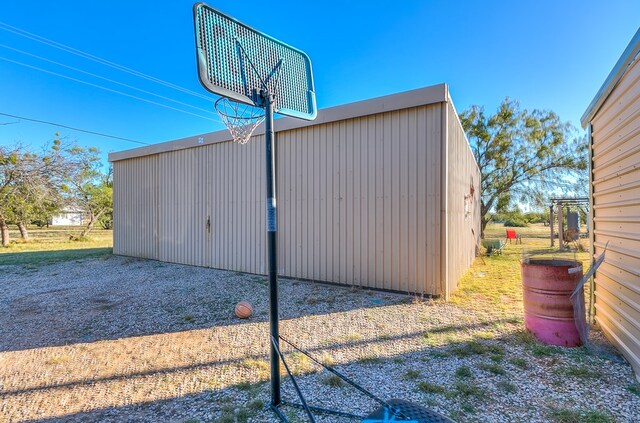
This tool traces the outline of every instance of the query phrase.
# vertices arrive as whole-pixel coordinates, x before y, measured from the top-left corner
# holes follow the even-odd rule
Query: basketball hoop
[[[215,103],[215,109],[230,132],[234,141],[240,144],[246,144],[259,124],[265,120],[265,111],[261,108],[252,106],[231,100],[225,97],[221,97]]]

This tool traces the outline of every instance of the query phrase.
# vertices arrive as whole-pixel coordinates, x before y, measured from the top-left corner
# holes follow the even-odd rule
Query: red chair
[[[515,240],[516,244],[520,243],[521,244],[522,243],[521,238],[518,234],[517,236],[516,230],[512,229],[507,229],[506,232],[506,238],[511,244],[512,240]]]

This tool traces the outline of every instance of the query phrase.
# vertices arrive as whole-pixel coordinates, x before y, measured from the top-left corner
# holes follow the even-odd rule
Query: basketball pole
[[[278,296],[276,235],[277,225],[276,198],[275,163],[275,152],[273,122],[273,96],[265,90],[260,93],[265,109],[266,180],[266,215],[268,262],[269,295],[270,311],[269,315],[270,321],[270,334],[272,341],[270,345],[271,395],[271,407],[277,407],[281,404],[280,375],[280,365],[279,356],[276,348],[279,348],[279,323]]]

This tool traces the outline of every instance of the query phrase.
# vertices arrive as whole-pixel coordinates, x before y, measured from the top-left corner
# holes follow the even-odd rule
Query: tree
[[[85,237],[93,228],[95,224],[102,216],[111,212],[113,207],[112,192],[111,169],[104,175],[100,169],[102,164],[99,155],[99,150],[92,147],[87,149],[75,146],[68,150],[69,156],[74,165],[67,178],[68,184],[65,188],[65,192],[69,195],[70,201],[80,208],[89,215],[89,221],[86,227],[82,232],[80,237]]]
[[[559,185],[576,194],[585,190],[587,186],[585,179],[588,166],[586,139],[573,137],[574,129],[569,123],[563,123],[554,112],[538,110],[521,110],[518,102],[505,98],[495,114],[487,117],[482,106],[472,106],[460,114],[460,120],[469,140],[481,173],[481,221],[482,237],[489,219],[489,212],[493,210],[500,212],[516,202],[532,202],[540,206],[548,194],[558,194]]]
[[[64,178],[68,174],[72,164],[68,159],[59,139],[55,139],[49,148],[45,148],[41,153],[35,154],[18,145],[11,147],[0,146],[0,234],[2,242],[2,246],[7,247],[10,242],[7,222],[12,221],[17,224],[23,239],[28,240],[27,224],[33,219],[41,218],[43,214],[55,212],[61,205],[60,191]]]

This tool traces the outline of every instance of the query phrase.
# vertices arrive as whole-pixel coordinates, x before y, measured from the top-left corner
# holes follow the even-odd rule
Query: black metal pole
[[[270,342],[271,382],[271,407],[277,407],[281,404],[280,379],[280,364],[278,352],[279,344],[278,284],[277,277],[276,225],[277,223],[275,173],[275,152],[273,124],[273,98],[270,94],[262,92],[262,96],[265,105],[266,119],[265,137],[266,155],[266,215],[267,237],[270,316],[270,334],[275,343]]]

